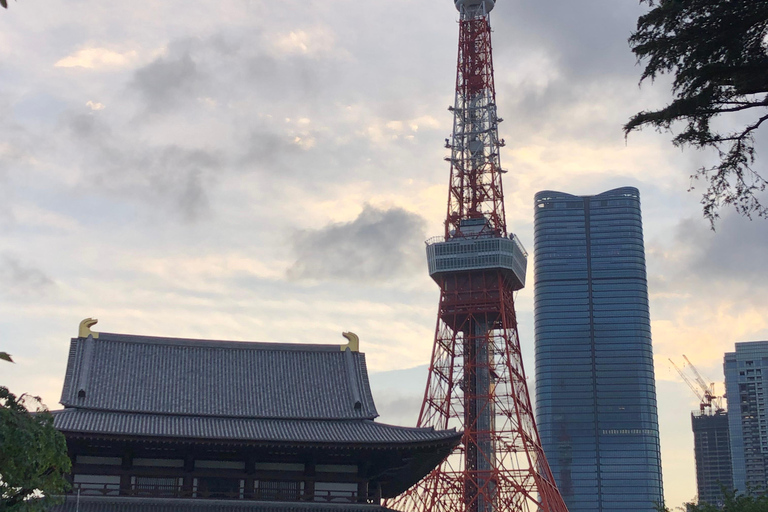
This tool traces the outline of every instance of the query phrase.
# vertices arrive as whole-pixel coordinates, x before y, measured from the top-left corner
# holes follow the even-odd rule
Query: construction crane
[[[691,380],[674,362],[670,357],[669,361],[684,381],[700,400],[700,409],[702,413],[707,409],[711,410],[714,406],[715,413],[723,410],[721,403],[721,397],[716,396],[714,390],[714,381],[708,385],[696,368],[684,354],[683,357],[695,376],[696,386]]]

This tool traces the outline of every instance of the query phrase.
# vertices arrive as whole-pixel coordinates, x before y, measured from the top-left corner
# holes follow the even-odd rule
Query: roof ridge
[[[109,341],[161,345],[171,345],[195,347],[204,347],[252,350],[294,351],[315,352],[340,352],[341,344],[321,344],[251,341],[201,339],[142,335],[100,332],[97,341]],[[72,338],[76,340],[80,338]]]

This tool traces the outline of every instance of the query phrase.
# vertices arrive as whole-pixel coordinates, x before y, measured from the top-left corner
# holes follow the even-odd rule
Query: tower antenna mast
[[[459,40],[455,102],[449,109],[453,114],[453,132],[449,143],[451,171],[444,235],[427,241],[428,271],[441,290],[436,332],[426,389],[417,425],[442,429],[456,427],[464,432],[461,444],[438,468],[401,496],[387,503],[388,507],[423,512],[567,512],[541,446],[522,361],[514,303],[514,292],[524,287],[528,255],[515,235],[508,235],[503,201],[502,174],[499,152],[505,141],[499,139],[492,55],[489,15],[496,0],[453,0],[459,13]]]

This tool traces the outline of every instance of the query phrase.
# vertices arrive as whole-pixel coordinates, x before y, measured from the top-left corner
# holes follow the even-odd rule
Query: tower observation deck
[[[429,272],[441,290],[434,344],[425,394],[417,425],[439,429],[456,427],[464,431],[461,443],[445,461],[418,484],[386,505],[402,510],[460,512],[567,512],[541,447],[523,368],[514,304],[514,292],[524,287],[528,254],[516,236],[508,234],[504,209],[500,149],[505,144],[499,137],[493,68],[489,14],[495,5],[495,0],[454,0],[459,14],[459,36],[455,102],[449,109],[453,114],[453,132],[445,147],[450,150],[450,179],[444,235],[426,241]]]

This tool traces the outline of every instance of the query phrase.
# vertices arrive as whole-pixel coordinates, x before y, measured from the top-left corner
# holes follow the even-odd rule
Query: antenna
[[[499,153],[504,141],[499,140],[489,16],[495,0],[454,0],[459,15],[459,42],[454,105],[448,109],[453,113],[453,132],[445,147],[450,150],[450,176],[444,236],[426,241],[429,273],[441,290],[432,356],[418,427],[457,428],[463,432],[461,445],[424,479],[385,506],[399,510],[425,512],[568,512],[544,453],[535,420],[522,361],[514,303],[515,292],[525,286],[527,254],[515,236],[508,235],[503,202],[502,175]]]

